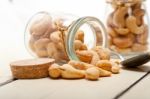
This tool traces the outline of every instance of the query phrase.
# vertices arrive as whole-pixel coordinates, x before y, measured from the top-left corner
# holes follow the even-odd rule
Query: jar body
[[[76,50],[86,50],[92,48],[97,45],[102,45],[106,47],[106,35],[102,35],[102,33],[100,28],[96,23],[92,22],[92,23],[89,22],[96,18],[80,18],[68,15],[56,14],[51,14],[47,12],[40,12],[36,14],[29,20],[29,21],[26,27],[25,36],[25,40],[26,46],[29,52],[33,55],[39,57],[48,57],[53,58],[57,61],[55,62],[66,62],[70,59],[74,59],[75,55],[72,57],[71,58],[73,52],[74,54]],[[80,19],[93,19],[91,20],[86,20],[85,22],[85,26],[81,26],[81,22],[82,23],[85,21]],[[76,23],[79,22],[79,24],[75,26],[72,25],[75,23]],[[77,29],[73,29],[77,27],[79,28]],[[69,33],[73,31],[75,33]],[[71,54],[68,54],[70,50]],[[72,44],[70,43],[71,41],[72,43]],[[93,20],[96,21],[98,20]]]
[[[110,42],[109,46],[111,50],[118,52],[124,55],[130,55],[139,54],[148,51],[149,37],[148,38],[149,26],[149,18],[147,13],[146,10],[143,0],[108,0],[109,6],[107,9],[109,9],[107,17],[107,31],[109,35],[109,42]]]
[[[40,12],[36,14],[29,20],[29,21],[26,28],[25,35],[26,38],[25,39],[26,46],[32,55],[39,57],[49,57],[53,58],[57,61],[62,60],[60,61],[67,60],[68,60],[68,58],[64,49],[65,49],[65,45],[64,47],[63,42],[64,42],[62,36],[66,35],[65,34],[65,31],[67,27],[60,26],[64,24],[62,24],[63,19],[52,17],[52,15],[47,12]]]

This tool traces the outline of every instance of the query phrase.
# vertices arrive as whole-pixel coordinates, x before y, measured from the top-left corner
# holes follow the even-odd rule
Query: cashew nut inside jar
[[[86,50],[91,49],[96,46],[98,45],[103,47],[104,48],[108,47],[107,46],[107,34],[104,26],[101,22],[101,21],[94,17],[83,17],[79,18],[69,14],[51,13],[53,14],[46,12],[39,12],[32,16],[28,22],[25,32],[25,42],[27,50],[35,57],[48,57],[53,58],[58,62],[66,62],[69,60],[79,60],[79,57],[75,53],[79,50]]]
[[[106,23],[107,27],[107,31],[109,35],[109,42],[110,42],[109,46],[112,50],[120,53],[124,55],[133,55],[148,51],[149,43],[150,39],[149,41],[149,19],[145,5],[146,0],[106,0],[107,4],[108,2],[107,11],[107,18]]]

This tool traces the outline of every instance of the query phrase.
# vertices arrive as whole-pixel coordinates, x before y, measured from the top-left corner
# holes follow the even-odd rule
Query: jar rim
[[[70,60],[75,60],[80,61],[76,54],[75,53],[74,47],[73,46],[75,35],[77,31],[82,25],[86,24],[91,25],[89,26],[93,28],[91,23],[94,22],[94,23],[96,22],[102,31],[101,34],[102,32],[102,40],[103,38],[102,43],[102,47],[104,48],[108,48],[108,41],[107,43],[108,39],[107,41],[108,38],[106,30],[104,24],[98,19],[94,17],[86,16],[88,17],[82,17],[78,19],[73,23],[70,25],[68,32],[67,38],[65,42],[66,46],[67,44],[66,49],[66,51],[68,56]],[[95,32],[94,34],[96,38],[96,32],[97,31],[93,31],[91,32]],[[93,45],[96,45],[96,41],[95,44]]]

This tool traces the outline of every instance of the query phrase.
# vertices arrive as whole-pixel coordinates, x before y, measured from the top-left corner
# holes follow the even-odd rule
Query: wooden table
[[[101,78],[97,81],[89,81],[84,79],[74,80],[66,80],[62,79],[56,80],[49,78],[38,79],[22,80],[14,80],[9,76],[1,76],[0,79],[0,99],[119,99],[117,98],[126,99],[149,99],[150,87],[149,88],[150,82],[150,76],[148,71],[150,71],[150,67],[149,64],[148,64],[136,69],[129,70],[125,69],[122,69],[120,74],[116,75],[115,74],[110,77]]]

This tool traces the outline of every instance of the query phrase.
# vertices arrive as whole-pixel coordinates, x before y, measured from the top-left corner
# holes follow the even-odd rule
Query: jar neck
[[[94,27],[94,24],[97,24],[98,28],[100,28],[102,37],[102,45],[100,45],[104,48],[108,48],[108,40],[107,40],[108,38],[106,30],[102,22],[98,19],[94,17],[83,17],[76,20],[76,21],[71,24],[68,30],[68,33],[67,38],[65,42],[66,46],[66,51],[68,56],[70,60],[76,60],[80,61],[79,60],[75,53],[74,46],[73,47],[75,35],[81,26],[85,24],[89,25],[92,30],[94,37],[94,42],[93,47],[95,47],[97,42],[96,42],[97,40],[96,35],[96,31]]]

